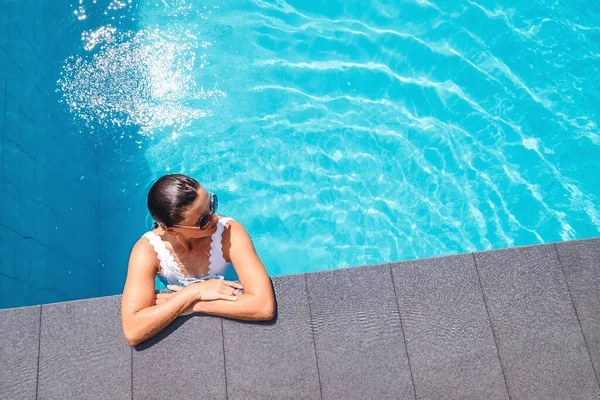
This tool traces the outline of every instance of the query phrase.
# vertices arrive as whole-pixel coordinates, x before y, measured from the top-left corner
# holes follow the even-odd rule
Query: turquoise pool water
[[[154,179],[166,173],[179,172],[191,175],[220,196],[223,213],[244,223],[271,275],[287,274],[596,236],[600,233],[599,197],[600,137],[598,118],[600,55],[600,7],[593,1],[294,1],[259,1],[198,2],[183,0],[160,0],[139,2],[113,1],[112,8],[89,1],[73,3],[74,18],[81,28],[82,39],[66,62],[56,88],[74,121],[109,145],[115,139],[132,145],[125,155],[151,171],[146,179],[134,174],[111,184],[116,192],[130,193],[131,207],[144,207],[142,199]],[[118,250],[126,256],[133,242],[152,224],[149,216],[130,228],[132,241]]]

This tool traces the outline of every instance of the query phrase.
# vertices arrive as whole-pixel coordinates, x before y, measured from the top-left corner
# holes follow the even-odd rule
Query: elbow
[[[268,321],[272,320],[275,316],[275,311],[273,310],[261,310],[255,315],[255,319],[259,321]]]
[[[261,306],[256,315],[257,319],[263,321],[268,321],[272,320],[275,316],[276,314],[276,310],[275,303],[273,299],[269,299],[269,300],[264,302]]]
[[[128,343],[132,346],[136,346],[142,342],[140,339],[134,336],[131,336],[125,335],[125,338]]]
[[[123,325],[123,330],[124,336],[127,342],[132,346],[136,346],[142,342],[143,341],[137,333],[132,328],[125,325]]]

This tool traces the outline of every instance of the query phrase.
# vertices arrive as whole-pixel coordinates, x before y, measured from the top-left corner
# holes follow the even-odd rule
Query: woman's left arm
[[[220,300],[208,301],[199,301],[193,305],[193,311],[244,320],[271,320],[275,314],[275,301],[271,283],[266,270],[256,251],[248,234],[242,225],[235,221],[229,221],[228,235],[224,231],[223,240],[223,250],[226,255],[228,247],[229,258],[232,263],[244,289],[244,294],[237,294],[237,302]]]

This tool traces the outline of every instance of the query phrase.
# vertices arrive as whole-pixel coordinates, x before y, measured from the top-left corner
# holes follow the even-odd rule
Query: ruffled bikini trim
[[[213,273],[213,267],[216,261],[222,261],[219,265],[226,263],[222,250],[222,235],[225,225],[229,221],[234,220],[231,218],[223,218],[217,222],[217,230],[211,239],[211,248],[209,254],[209,268],[207,276],[202,278],[191,278],[185,277],[181,270],[175,261],[173,256],[166,246],[162,239],[152,231],[147,232],[144,236],[146,236],[156,252],[161,268],[159,275],[168,280],[166,270],[172,270],[177,280],[181,285],[186,286],[193,283],[211,279],[225,279],[217,274]]]
[[[223,256],[222,245],[222,234],[225,228],[225,224],[234,219],[226,217],[219,220],[217,226],[217,230],[214,235],[212,239],[209,260],[209,268],[208,275],[215,275],[212,270],[214,265],[222,265],[226,262]],[[220,263],[216,264],[217,260]]]
[[[185,277],[175,261],[171,253],[169,252],[161,238],[157,235],[150,231],[143,235],[148,238],[156,253],[159,260],[161,266],[161,270],[159,274],[161,276],[167,277],[165,271],[167,265],[173,268],[173,272],[175,273],[177,280],[181,282],[184,279],[190,279]]]

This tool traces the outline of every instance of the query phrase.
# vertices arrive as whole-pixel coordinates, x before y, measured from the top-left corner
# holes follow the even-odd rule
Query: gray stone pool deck
[[[120,296],[115,296],[0,311],[0,398],[10,399],[417,399],[600,399],[600,238],[500,250],[272,278],[278,305],[278,316],[272,323],[250,323],[203,315],[180,317],[160,335],[134,348],[125,341],[120,326]]]

